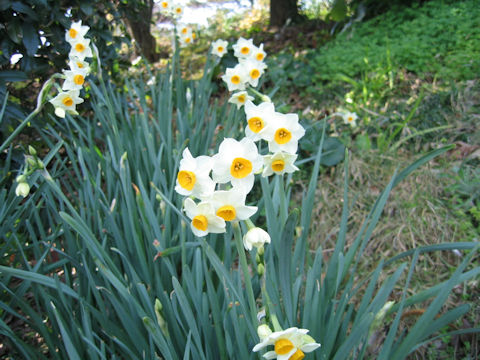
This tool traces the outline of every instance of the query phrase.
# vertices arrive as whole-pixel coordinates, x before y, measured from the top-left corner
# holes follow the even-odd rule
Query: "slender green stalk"
[[[278,175],[277,178],[279,191],[280,205],[280,212],[279,212],[282,225],[283,226],[286,222],[288,215],[288,205],[286,196],[285,185],[285,180],[283,175]]]
[[[33,117],[39,113],[40,109],[36,108],[33,112],[28,115],[12,133],[7,139],[0,147],[0,152],[3,152],[10,144],[17,135],[24,129],[27,124],[29,124]]]
[[[269,296],[267,291],[266,290],[266,272],[265,272],[262,278],[262,297],[265,305],[266,313],[272,324],[275,332],[283,330],[280,324],[275,312],[271,310],[273,310],[273,304],[272,304]]]
[[[239,256],[239,260],[244,276],[245,285],[251,314],[251,319],[253,324],[257,323],[256,310],[256,304],[253,291],[250,274],[248,267],[247,260],[245,253],[240,226],[238,222],[233,223],[234,235],[236,245]]]
[[[261,93],[255,89],[251,87],[248,89],[255,94],[257,96],[264,102],[272,102],[270,98],[266,95]]]
[[[46,95],[51,86],[54,79],[61,77],[61,74],[53,74],[44,84],[38,96],[37,101],[37,105],[35,109],[25,118],[0,147],[0,153],[3,152],[18,135],[42,109]]]

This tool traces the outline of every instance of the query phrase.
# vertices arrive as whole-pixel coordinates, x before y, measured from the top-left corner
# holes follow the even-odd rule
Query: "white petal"
[[[192,219],[198,214],[197,206],[195,202],[190,198],[186,198],[184,202],[184,210],[189,218]]]
[[[262,356],[266,359],[276,359],[277,357],[277,355],[275,351],[270,351],[266,353]]]
[[[249,193],[253,187],[255,178],[253,173],[251,173],[251,174],[241,179],[237,179],[235,178],[231,179],[231,182],[234,187],[240,187],[244,192]]]
[[[257,212],[258,208],[254,206],[240,206],[236,208],[236,215],[237,219],[241,220],[245,220],[249,218]]]
[[[310,343],[302,346],[301,349],[303,352],[308,353],[313,351],[320,347],[321,345],[317,343]]]

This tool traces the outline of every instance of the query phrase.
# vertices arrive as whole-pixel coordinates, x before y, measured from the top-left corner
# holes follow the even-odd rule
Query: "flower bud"
[[[44,169],[44,163],[39,159],[37,159],[37,168],[40,169]]]
[[[270,243],[271,241],[270,235],[264,230],[260,228],[256,227],[251,229],[245,234],[243,238],[243,242],[245,249],[251,251],[254,246],[258,248],[262,247],[266,243]]]
[[[265,270],[265,269],[263,264],[258,264],[257,268],[257,272],[259,276],[262,276],[264,274]]]
[[[29,184],[26,182],[19,182],[15,190],[16,196],[21,196],[24,198],[29,195],[30,188]]]
[[[263,324],[257,327],[257,333],[261,341],[266,338],[271,334],[272,334],[272,330],[265,324]]]
[[[263,256],[264,252],[264,246],[259,246],[257,249],[257,253],[259,256]],[[270,242],[269,240],[268,243]]]
[[[16,181],[18,183],[22,183],[27,182],[27,178],[26,175],[22,174],[22,175],[17,176]]]
[[[35,156],[37,153],[34,147],[30,145],[28,147],[29,154],[33,156]]]
[[[27,159],[26,160],[27,164],[34,168],[36,168],[37,164],[36,160],[29,156],[25,158]]]

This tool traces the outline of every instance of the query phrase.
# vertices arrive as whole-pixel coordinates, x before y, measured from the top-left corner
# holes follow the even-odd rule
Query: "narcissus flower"
[[[170,5],[168,1],[160,1],[159,4],[161,10],[164,11],[168,11],[170,10],[170,6],[168,5]]]
[[[271,154],[263,156],[264,164],[264,169],[262,175],[264,178],[273,174],[281,175],[285,173],[292,173],[295,171],[299,170],[294,164],[295,160],[297,159],[297,155],[284,152],[276,152],[275,154]]]
[[[268,124],[273,121],[276,115],[275,111],[274,104],[270,102],[265,102],[261,103],[257,106],[250,101],[247,101],[245,105],[245,111],[247,123],[245,130],[246,136],[254,141],[262,139],[267,140],[263,136],[265,135],[268,128]]]
[[[242,37],[237,40],[237,43],[233,45],[233,48],[235,57],[240,58],[246,58],[250,57],[252,53],[255,46],[252,39],[248,39],[248,40]]]
[[[257,61],[264,61],[265,58],[267,54],[266,53],[263,49],[263,44],[261,44],[260,47],[254,47],[252,51],[251,58]]]
[[[355,127],[356,125],[356,121],[358,117],[356,113],[349,112],[345,112],[342,116],[345,124],[349,124],[351,127]]]
[[[233,188],[233,189],[226,191],[215,191],[208,201],[213,204],[216,212],[216,215],[222,218],[226,221],[242,220],[246,220],[256,213],[258,207],[245,205],[246,197],[246,193],[240,189]]]
[[[225,220],[215,214],[215,210],[212,204],[208,202],[201,202],[197,204],[190,198],[186,198],[184,204],[184,209],[187,215],[191,220],[191,227],[192,231],[196,236],[201,237],[205,236],[209,233],[224,233],[226,230]]]
[[[55,108],[55,114],[60,117],[64,117],[66,112],[67,112],[73,115],[77,115],[78,113],[75,108],[77,104],[81,104],[84,100],[79,97],[79,90],[68,90],[70,91],[60,93],[54,98],[49,101]]]
[[[190,27],[184,24],[180,24],[178,25],[177,26],[177,32],[179,36],[191,36],[191,33],[192,31]]]
[[[213,180],[219,183],[226,183],[230,181],[234,187],[238,186],[244,189],[247,194],[252,189],[254,182],[254,174],[261,170],[263,161],[254,142],[248,138],[244,138],[240,141],[230,138],[225,138],[220,145],[218,153],[213,156],[214,164],[213,163],[212,174]]]
[[[182,36],[179,38],[179,42],[182,47],[192,44],[193,40],[193,38],[190,34],[190,36]]]
[[[89,45],[90,43],[90,39],[82,38],[81,38],[76,41],[71,43],[72,47],[70,51],[69,56],[74,56],[80,59],[80,60],[84,60],[87,57],[92,57],[93,55],[92,50]]]
[[[211,49],[212,54],[213,54],[219,57],[223,57],[223,55],[227,53],[228,42],[222,39],[219,39],[212,43],[212,51]]]
[[[201,199],[208,197],[213,194],[215,188],[215,184],[209,175],[213,165],[213,159],[207,156],[201,156],[194,158],[191,154],[188,148],[184,148],[182,161],[180,161],[175,190],[181,195],[190,196],[194,196]]]
[[[246,91],[238,91],[240,92],[233,93],[228,102],[236,105],[238,110],[241,106],[243,106],[248,101],[250,101],[254,99],[254,97],[249,95]]]
[[[183,6],[177,4],[173,6],[172,5],[171,10],[172,14],[176,17],[180,17],[183,13],[184,11]]]
[[[234,68],[227,68],[225,73],[222,77],[222,79],[227,85],[229,91],[241,90],[245,90],[245,85],[249,78],[243,65],[238,63]]]
[[[267,231],[257,227],[252,227],[243,237],[243,243],[246,250],[251,251],[253,247],[259,248],[261,247],[266,243],[271,243],[271,238]]]
[[[277,112],[274,120],[269,123],[269,127],[266,129],[264,137],[268,142],[269,146],[269,151],[272,152],[282,151],[294,154],[297,150],[299,139],[304,136],[305,132],[304,128],[298,123],[298,115],[293,113],[289,114],[282,114]]]
[[[65,80],[62,87],[63,90],[80,90],[83,86],[85,79],[88,74],[87,69],[77,69],[73,70],[64,70]]]
[[[260,78],[267,66],[265,63],[248,58],[248,59],[242,61],[242,64],[248,77],[248,82],[249,82],[251,86],[256,87],[258,84]]]
[[[89,30],[90,28],[87,26],[82,26],[82,22],[80,19],[80,21],[72,23],[70,29],[67,29],[65,35],[66,41],[70,43],[71,44],[78,41],[84,37]]]
[[[292,360],[299,360],[304,358],[306,353],[312,352],[320,346],[311,336],[307,335],[308,331],[307,329],[300,329],[293,327],[285,330],[274,332],[263,339],[261,343],[257,344],[253,349],[253,353],[273,344],[274,350],[266,352],[263,356],[265,359]]]
[[[70,70],[75,71],[84,71],[87,76],[90,72],[90,67],[89,63],[74,56],[70,56],[68,64],[70,68]]]

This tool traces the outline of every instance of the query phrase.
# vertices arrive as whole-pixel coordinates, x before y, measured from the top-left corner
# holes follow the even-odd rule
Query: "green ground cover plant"
[[[81,116],[64,115],[64,119],[54,117],[48,109],[33,115],[48,117],[47,125],[38,126],[33,116],[22,123],[31,123],[47,150],[40,153],[24,145],[25,167],[19,170],[11,160],[14,136],[1,145],[5,155],[1,169],[0,234],[5,234],[0,246],[0,329],[7,357],[71,359],[151,358],[186,359],[257,359],[263,354],[251,351],[271,335],[258,331],[268,325],[276,333],[296,327],[308,329],[310,337],[300,337],[298,348],[318,342],[322,346],[305,356],[315,359],[403,359],[430,341],[479,332],[475,326],[453,330],[447,326],[471,312],[468,302],[447,306],[451,292],[463,285],[467,291],[478,276],[478,241],[469,238],[454,243],[447,238],[435,244],[415,244],[404,251],[390,252],[359,276],[359,269],[372,255],[369,249],[390,216],[388,199],[408,180],[408,176],[454,148],[448,144],[423,152],[385,170],[388,181],[380,185],[360,220],[355,216],[359,174],[355,156],[328,135],[331,116],[318,123],[301,120],[307,131],[297,163],[304,175],[285,174],[256,180],[257,191],[250,194],[248,202],[259,208],[251,220],[267,230],[272,242],[246,252],[241,235],[247,233],[248,223],[234,222],[224,233],[198,237],[191,230],[193,221],[181,211],[185,200],[175,192],[185,146],[195,155],[214,155],[223,139],[242,136],[246,116],[235,105],[213,98],[215,66],[219,61],[209,57],[200,80],[184,79],[178,48],[165,70],[125,77],[123,87],[106,81],[100,73],[91,76],[88,102],[92,109]],[[418,271],[432,256],[459,251],[463,256],[431,285],[424,287],[415,281]],[[332,227],[319,229],[315,214],[319,203],[341,209]],[[334,203],[318,195],[327,185],[327,170],[336,173],[341,181],[335,191],[341,195]],[[419,306],[424,310],[407,326],[403,318]],[[276,358],[286,354],[274,340]],[[459,172],[459,178],[470,184],[469,173]],[[255,102],[266,97],[254,89]],[[27,182],[30,192],[16,186]],[[274,100],[277,88],[267,94]],[[25,179],[16,177],[24,171]],[[453,186],[454,193],[464,194]],[[361,171],[373,177],[372,171]]]

